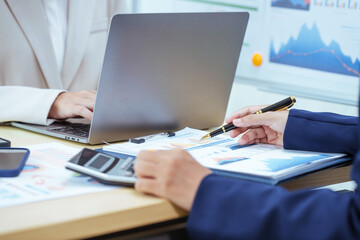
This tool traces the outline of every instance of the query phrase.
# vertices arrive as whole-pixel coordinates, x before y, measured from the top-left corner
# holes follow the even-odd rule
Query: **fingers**
[[[157,158],[156,156],[158,152],[145,151],[141,151],[138,155],[136,161],[134,165],[134,172],[135,170],[137,176],[137,180],[135,184],[135,189],[138,191],[143,192],[147,194],[161,195],[162,194],[156,190],[160,189],[158,187],[156,175],[158,173],[159,169]]]
[[[272,144],[280,146],[283,146],[283,134],[279,132],[275,131],[269,127],[264,126],[262,127],[254,128],[245,133],[239,140],[238,143],[241,145],[248,145],[256,143]]]
[[[166,197],[166,190],[164,189],[164,185],[167,185],[170,178],[167,176],[172,175],[167,173],[172,171],[172,169],[168,162],[174,162],[174,156],[170,156],[176,151],[174,150],[170,150],[166,151],[155,151],[157,152],[149,151],[141,151],[137,156],[136,161],[134,165],[134,170],[137,176],[137,180],[135,184],[135,189],[138,191],[163,197]],[[159,165],[161,161],[161,166]]]
[[[277,120],[278,122],[278,114],[275,112],[266,112],[268,113],[258,114],[254,114],[248,115],[239,119],[235,119],[233,122],[234,125],[238,127],[246,127],[250,128],[256,126],[270,126],[276,122]]]
[[[75,96],[75,97],[73,101],[74,104],[78,105],[83,106],[92,111],[93,111],[94,106],[96,97],[96,92],[92,91],[79,91]]]
[[[76,98],[73,103],[74,103],[74,106],[75,112],[73,112],[73,115],[78,116],[80,116],[90,120],[92,119],[93,111],[95,103],[96,93],[97,92],[91,91],[80,91],[76,96]]]
[[[229,136],[233,138],[237,137],[239,135],[247,131],[248,129],[249,131],[249,128],[245,128],[239,127],[229,132]]]
[[[74,107],[73,105],[72,115],[75,116],[80,116],[87,119],[91,120],[92,118],[93,112],[86,107],[79,105],[75,105]]]
[[[265,105],[259,105],[255,106],[251,106],[245,107],[239,110],[232,114],[228,117],[225,120],[226,123],[230,123],[231,122],[235,119],[241,118],[248,115],[252,114],[261,109],[267,106]]]
[[[270,128],[265,126],[264,129],[267,136],[267,141],[265,143],[273,144],[276,145],[283,146],[283,133],[281,132],[274,131]]]
[[[240,145],[250,144],[257,143],[261,142],[262,138],[263,139],[265,140],[267,136],[265,130],[261,127],[259,128],[252,129],[243,135],[238,141]],[[264,141],[262,142],[263,144],[264,142]]]
[[[158,164],[159,160],[159,156],[163,151],[140,151],[137,156],[137,162],[151,162],[155,164]]]
[[[156,189],[158,189],[158,184],[156,180],[155,179],[143,178],[138,178],[135,184],[135,189],[138,191],[143,192],[148,194],[152,194],[159,195],[159,193],[157,193]]]
[[[182,149],[172,149],[174,150],[159,151],[155,152],[145,151],[138,154],[134,169],[137,176],[137,181],[135,184],[135,189],[141,192],[167,198],[172,201],[177,205],[187,210],[190,210],[199,185],[202,180],[206,175],[211,174],[210,170],[202,166],[186,151]]]
[[[136,173],[138,178],[153,178],[154,176],[154,172],[155,174],[157,170],[158,171],[159,166],[155,163],[152,161],[146,161],[142,159],[137,159],[137,160],[134,165],[134,169]]]
[[[77,92],[64,92],[58,95],[51,107],[49,114],[49,118],[62,119],[80,116],[91,120],[92,116],[92,112],[94,107],[96,95],[96,91],[81,91]]]

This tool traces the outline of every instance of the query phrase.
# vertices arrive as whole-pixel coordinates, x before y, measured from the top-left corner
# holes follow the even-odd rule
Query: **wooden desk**
[[[87,238],[131,229],[176,219],[180,219],[186,216],[188,213],[176,207],[166,200],[141,194],[130,188],[121,188],[111,191],[84,195],[40,202],[0,209],[0,239],[62,239]],[[340,168],[336,168],[308,175],[302,178],[282,184],[286,188],[292,190],[305,187],[326,185],[350,180],[349,173],[350,166]],[[0,126],[0,137],[10,140],[13,147],[52,142],[60,142],[67,145],[82,148],[87,145],[58,139],[22,130],[7,126]],[[329,174],[324,177],[324,173]]]
[[[39,202],[0,209],[0,239],[62,239],[87,238],[130,229],[171,220],[180,218],[186,216],[188,213],[176,207],[167,200],[145,195],[137,192],[130,188],[120,188],[112,191],[90,194],[72,197]],[[7,126],[0,126],[0,136],[11,141],[13,147],[17,147],[26,145],[53,142],[60,142],[64,144],[81,148],[86,146],[85,145],[45,136],[40,134],[33,133]]]

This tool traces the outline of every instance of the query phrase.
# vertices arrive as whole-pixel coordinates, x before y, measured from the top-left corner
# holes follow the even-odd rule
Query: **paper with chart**
[[[116,144],[105,146],[103,150],[132,154],[136,155],[140,150],[152,150],[150,151],[175,149],[177,147],[183,148],[190,152],[195,159],[203,165],[211,169],[231,172],[248,174],[268,178],[277,178],[288,175],[308,169],[311,169],[321,164],[330,162],[344,156],[344,154],[338,154],[285,150],[281,147],[272,145],[263,144],[259,144],[244,146],[238,144],[236,139],[232,139],[225,135],[219,135],[213,138],[201,141],[200,139],[209,132],[188,128],[178,131],[174,137],[158,136],[149,139],[141,144],[129,143]]]
[[[115,188],[98,183],[91,178],[73,172],[64,168],[65,163],[81,149],[70,147],[57,143],[47,143],[26,147],[30,149],[30,156],[23,170],[18,177],[10,178],[0,178],[0,208],[40,201],[71,196],[110,190]]]
[[[114,144],[108,145],[103,147],[104,150],[125,153],[132,154],[136,154],[142,150],[168,150],[173,149],[177,147],[187,149],[203,146],[202,147],[210,146],[213,144],[218,144],[220,140],[220,142],[234,142],[234,140],[226,136],[222,135],[209,139],[201,141],[201,137],[208,133],[207,132],[200,130],[189,128],[184,128],[183,130],[177,131],[175,136],[171,137],[161,134],[157,134],[143,137],[145,140],[145,142],[140,144],[128,142],[124,143]]]

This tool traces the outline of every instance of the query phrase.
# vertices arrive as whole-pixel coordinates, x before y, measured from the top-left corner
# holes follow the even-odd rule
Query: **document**
[[[72,171],[65,169],[64,165],[69,159],[81,150],[81,149],[71,147],[57,143],[49,143],[30,146],[24,146],[30,150],[30,155],[23,170],[18,177],[10,178],[0,178],[0,208],[35,202],[84,194],[112,190],[114,187],[101,184],[89,177],[75,173]]]
[[[125,153],[135,155],[142,150],[149,150],[153,151],[160,150],[166,150],[179,147],[188,151],[200,164],[211,169],[216,173],[230,176],[243,178],[267,183],[274,184],[292,177],[340,163],[350,159],[344,158],[345,154],[321,153],[317,152],[286,150],[279,146],[264,144],[247,145],[243,146],[239,145],[236,139],[233,139],[224,134],[210,139],[200,140],[208,132],[190,128],[186,128],[177,132],[175,136],[171,137],[162,136],[158,135],[145,141],[145,143],[138,144],[130,142],[105,146],[102,150],[121,153]]]

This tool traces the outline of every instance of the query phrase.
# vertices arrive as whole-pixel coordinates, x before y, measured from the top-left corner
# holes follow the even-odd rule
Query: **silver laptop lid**
[[[155,132],[180,129],[186,126],[202,129],[221,125],[223,121],[247,24],[249,13],[179,13],[157,14],[120,14],[114,16],[111,23],[102,72],[99,84],[89,139],[89,143],[100,143],[104,140],[108,142],[146,135]]]

